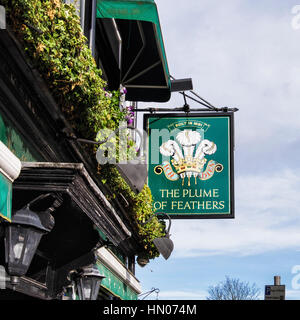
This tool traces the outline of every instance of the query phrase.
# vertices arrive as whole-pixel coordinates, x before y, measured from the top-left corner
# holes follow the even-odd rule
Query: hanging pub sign
[[[148,137],[147,145],[148,153],[148,186],[150,187],[153,199],[153,211],[167,213],[172,218],[234,218],[233,156],[233,113],[229,112],[222,113],[209,113],[181,115],[177,114],[144,114],[144,124]]]

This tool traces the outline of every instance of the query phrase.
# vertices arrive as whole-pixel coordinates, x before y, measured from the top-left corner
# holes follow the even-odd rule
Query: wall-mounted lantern
[[[76,278],[76,282],[78,294],[80,300],[97,300],[98,295],[101,283],[105,276],[102,275],[97,268],[92,265],[85,267],[81,270]]]
[[[18,278],[25,275],[29,267],[41,239],[43,235],[51,231],[54,225],[54,219],[48,212],[47,215],[48,226],[44,226],[41,221],[40,216],[35,212],[29,209],[29,203],[27,206],[13,213],[11,223],[6,224],[5,233],[5,258],[9,275],[10,275],[12,284],[18,284]]]

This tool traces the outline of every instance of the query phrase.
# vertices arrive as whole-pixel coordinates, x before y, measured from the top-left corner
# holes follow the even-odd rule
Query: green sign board
[[[0,223],[2,218],[3,219],[9,221],[10,221],[11,217],[12,194],[12,185],[11,181],[7,179],[4,175],[0,173]]]
[[[144,122],[148,135],[148,182],[153,198],[153,208],[155,212],[165,212],[173,218],[234,218],[233,165],[233,113],[227,113],[201,114],[190,114],[186,116],[175,114],[152,114],[144,116]]]

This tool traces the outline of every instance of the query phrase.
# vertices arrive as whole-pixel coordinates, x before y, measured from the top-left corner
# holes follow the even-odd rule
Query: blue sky
[[[300,299],[300,290],[291,268],[300,264],[300,108],[300,29],[293,27],[296,17],[292,10],[300,1],[272,0],[190,0],[186,1],[156,0],[158,8],[170,73],[176,78],[193,78],[194,91],[219,108],[225,106],[240,108],[235,115],[235,220],[172,220],[171,235],[175,248],[170,258],[166,261],[161,257],[152,261],[144,268],[137,266],[136,272],[145,292],[155,287],[160,289],[159,299],[205,299],[208,287],[224,280],[226,275],[257,284],[261,289],[262,299],[265,284],[273,284],[273,275],[279,275],[287,288],[286,299]],[[145,104],[158,107],[178,107],[183,105],[183,98],[174,92],[170,101],[164,104]],[[196,103],[190,102],[190,107],[200,107]],[[148,297],[154,299],[155,294]]]

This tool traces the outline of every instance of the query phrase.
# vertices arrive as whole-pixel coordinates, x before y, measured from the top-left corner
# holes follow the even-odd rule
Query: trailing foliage
[[[85,138],[95,140],[99,130],[106,128],[112,130],[118,128],[120,121],[127,120],[128,110],[121,111],[119,106],[120,98],[120,91],[109,92],[106,88],[106,83],[101,77],[101,70],[97,66],[87,45],[87,40],[83,34],[80,25],[80,21],[73,5],[69,5],[57,0],[0,0],[7,10],[11,27],[22,43],[27,54],[32,60],[46,81],[59,106],[72,126],[76,134]],[[129,210],[133,219],[136,223],[144,250],[143,254],[149,258],[153,258],[160,255],[151,241],[156,237],[163,235],[163,226],[155,217],[148,224],[141,226],[138,222],[145,221],[153,214],[151,192],[147,186],[137,195],[132,191],[113,165],[105,165],[100,168],[99,172],[102,182],[108,184],[113,193],[113,197],[121,192],[130,202]],[[87,149],[94,157],[95,149]]]
[[[139,194],[135,195],[135,194],[124,180],[120,175],[117,169],[109,166],[102,166],[100,170],[102,177],[107,180],[111,180],[111,186],[114,190],[115,194],[122,193],[126,199],[132,199],[133,203],[130,203],[133,215],[138,227],[139,233],[142,239],[142,244],[145,251],[140,253],[141,255],[150,259],[159,256],[158,252],[152,241],[156,238],[161,237],[165,235],[164,231],[165,227],[164,223],[159,222],[157,218],[155,217],[145,224],[153,214],[152,207],[152,197],[151,192],[148,186],[146,184]]]

